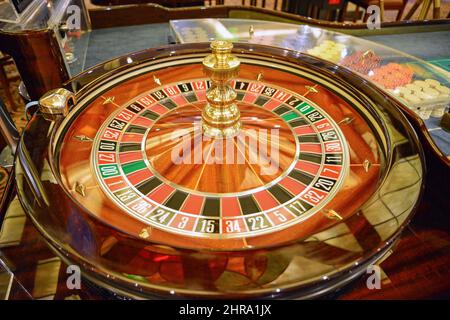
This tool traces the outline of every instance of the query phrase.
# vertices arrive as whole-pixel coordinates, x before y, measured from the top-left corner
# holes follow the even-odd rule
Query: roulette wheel
[[[136,298],[197,298],[314,297],[335,291],[363,273],[389,251],[414,212],[422,191],[424,167],[422,150],[411,127],[397,107],[397,102],[357,75],[332,63],[293,51],[253,44],[232,44],[226,41],[215,41],[210,44],[176,45],[139,52],[97,66],[72,79],[62,88],[50,91],[39,100],[39,110],[27,125],[17,152],[16,173],[19,199],[34,225],[59,257],[70,265],[78,265],[86,279],[121,296]]]

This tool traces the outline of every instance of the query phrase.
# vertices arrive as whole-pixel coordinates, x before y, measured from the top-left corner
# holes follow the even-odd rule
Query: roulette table
[[[16,175],[18,196],[33,224],[58,256],[69,265],[78,265],[87,280],[120,296],[136,298],[181,297],[199,298],[314,297],[335,291],[363,273],[388,252],[416,209],[423,186],[424,169],[423,152],[413,130],[398,109],[397,102],[357,75],[328,62],[292,51],[253,44],[233,44],[227,41],[215,41],[210,44],[180,45],[148,50],[119,58],[126,63],[110,71],[99,65],[75,77],[62,88],[50,91],[39,100],[39,110],[28,123],[17,150]]]

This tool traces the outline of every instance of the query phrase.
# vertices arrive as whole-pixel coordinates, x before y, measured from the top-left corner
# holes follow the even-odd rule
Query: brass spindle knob
[[[238,75],[239,71],[240,62],[236,57],[231,54],[233,43],[226,41],[213,41],[211,44],[212,53],[203,59],[204,72],[210,78],[212,83],[206,94],[207,103],[202,112],[202,126],[204,134],[213,137],[221,138],[234,136],[238,133],[241,126],[239,109],[235,103],[236,97],[236,93],[229,83],[234,78]]]

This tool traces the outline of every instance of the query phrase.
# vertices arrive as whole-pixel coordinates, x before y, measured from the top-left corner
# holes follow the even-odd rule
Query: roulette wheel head
[[[422,153],[414,134],[393,100],[357,76],[330,63],[291,51],[262,46],[216,41],[211,44],[179,45],[163,49],[151,49],[98,66],[71,80],[66,87],[49,93],[41,99],[40,110],[27,127],[19,152],[17,171],[20,198],[33,222],[52,248],[68,263],[80,265],[86,278],[119,294],[141,298],[168,296],[209,297],[270,297],[289,296],[312,297],[338,288],[363,272],[389,249],[412,215],[422,188]]]

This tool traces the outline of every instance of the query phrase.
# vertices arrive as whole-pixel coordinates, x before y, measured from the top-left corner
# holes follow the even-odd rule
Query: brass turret
[[[230,85],[230,81],[238,75],[239,71],[240,61],[230,53],[234,45],[227,41],[213,41],[211,44],[212,53],[203,59],[204,72],[211,80],[211,86],[206,93],[207,103],[202,112],[202,127],[205,135],[218,138],[223,138],[235,136],[239,131],[241,125],[239,109],[235,102],[237,95],[235,91]]]

